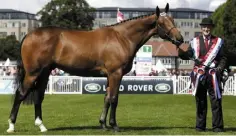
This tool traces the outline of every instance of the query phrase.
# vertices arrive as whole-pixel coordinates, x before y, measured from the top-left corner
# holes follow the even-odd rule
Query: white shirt
[[[211,36],[210,34],[208,37],[208,46],[210,44]],[[203,35],[204,43],[205,43],[206,38],[207,37]]]

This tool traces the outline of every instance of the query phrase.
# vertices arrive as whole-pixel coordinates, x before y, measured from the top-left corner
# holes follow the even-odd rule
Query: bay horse
[[[19,70],[17,79],[18,83],[18,86],[15,92],[15,96],[14,101],[8,122],[9,124],[9,128],[6,132],[14,132],[18,112],[20,105],[27,97],[30,93],[34,92],[34,97],[30,98],[34,101],[35,115],[35,125],[39,127],[41,132],[45,132],[47,130],[42,121],[42,104],[48,80],[51,70],[57,67],[71,74],[79,76],[100,76],[107,77],[107,81],[106,94],[104,98],[104,106],[99,121],[102,128],[107,130],[106,120],[109,108],[111,109],[109,123],[114,131],[120,131],[116,121],[116,111],[118,103],[119,86],[123,76],[131,70],[133,60],[138,49],[150,39],[154,35],[158,35],[162,38],[170,41],[175,44],[179,45],[183,42],[183,38],[179,30],[175,27],[173,17],[168,16],[169,4],[166,4],[165,11],[160,13],[159,7],[157,5],[155,13],[132,18],[116,24],[100,28],[90,31],[71,30],[58,27],[44,27],[38,28],[27,34],[22,41],[21,46],[21,64],[18,65]]]

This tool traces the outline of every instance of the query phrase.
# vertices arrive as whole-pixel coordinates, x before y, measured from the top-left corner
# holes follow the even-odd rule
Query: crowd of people
[[[152,70],[149,75],[150,76],[175,76],[173,75],[178,76],[189,76],[191,71],[186,70],[182,69],[176,70],[174,69],[170,69],[166,71],[165,70],[159,71]]]
[[[149,76],[189,76],[191,72],[191,70],[181,69],[175,70],[177,69],[171,69],[163,70],[159,71],[152,69],[150,73],[149,72]],[[128,76],[136,76],[136,71],[134,70],[135,71],[131,71],[127,74],[125,75]]]
[[[175,76],[173,75],[178,76],[190,76],[191,72],[191,70],[179,69],[178,70],[174,69],[169,69],[165,71],[166,70],[159,71],[152,69],[150,73],[149,72],[149,76]],[[17,73],[17,66],[0,66],[0,76],[15,76]],[[61,70],[57,68],[55,68],[55,69],[51,71],[51,75],[54,76],[68,76],[71,75],[67,73],[62,70]],[[136,76],[136,72],[134,71],[130,71],[129,73],[124,76]],[[229,76],[235,76],[236,74],[236,70],[234,70],[229,73]]]
[[[15,76],[17,73],[17,67],[15,66],[7,66],[1,65],[0,68],[0,76]]]

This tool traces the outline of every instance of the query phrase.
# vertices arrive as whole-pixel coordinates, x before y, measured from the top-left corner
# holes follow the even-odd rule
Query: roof
[[[30,13],[18,10],[10,9],[0,9],[0,13],[24,13],[28,14],[35,15],[35,14]]]
[[[137,11],[142,12],[155,12],[156,9],[154,8],[142,8],[144,7],[140,8],[142,7],[138,8],[134,8],[122,7],[102,7],[100,8],[95,8],[99,11],[116,11],[117,9],[118,8],[123,11],[135,11],[139,12]],[[199,12],[203,13],[201,12],[214,13],[211,11],[203,10],[199,9],[187,8],[176,8],[174,9],[170,9],[171,12]]]
[[[178,56],[178,53],[175,45],[170,42],[166,41],[161,42],[159,41],[149,41],[145,44],[150,45],[152,45],[152,49],[153,47],[152,52],[153,56],[160,57],[164,57],[169,56],[173,57]],[[187,49],[189,45],[187,44],[182,44],[181,47],[181,49],[186,50],[187,50]]]

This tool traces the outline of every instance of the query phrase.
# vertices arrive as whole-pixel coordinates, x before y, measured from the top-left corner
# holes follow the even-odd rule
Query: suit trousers
[[[212,117],[212,127],[213,129],[218,128],[223,129],[224,127],[223,122],[222,103],[222,97],[221,99],[217,99],[215,96],[214,87],[213,89],[212,79],[211,75],[207,75],[209,74],[205,75],[205,79],[202,80],[204,81],[200,81],[198,85],[197,92],[195,96],[196,102],[196,128],[199,128],[205,130],[206,128],[207,107],[207,92],[208,92],[210,100],[211,105]],[[222,87],[221,89],[221,94],[222,92]]]

